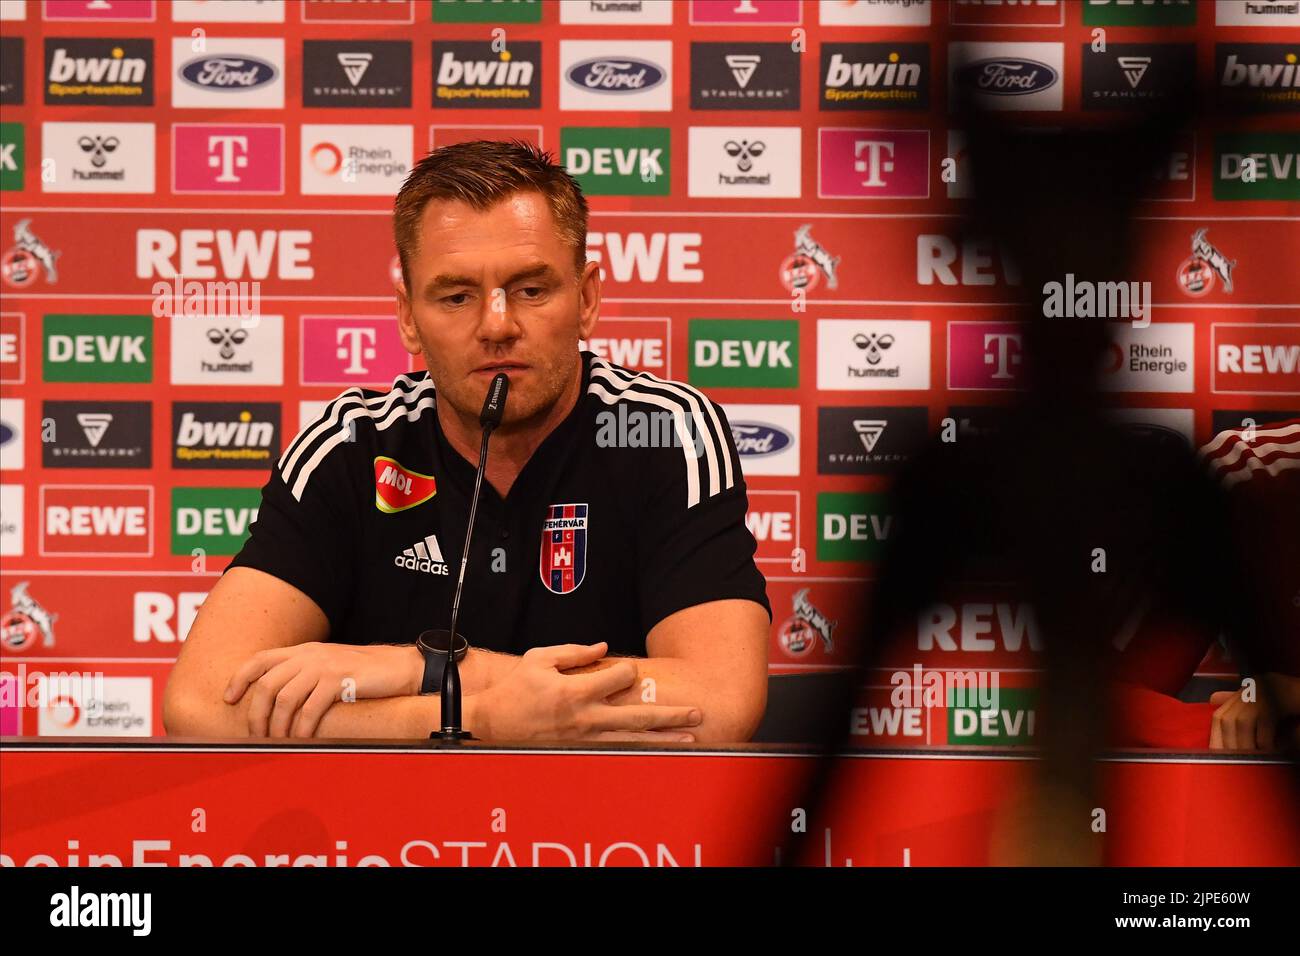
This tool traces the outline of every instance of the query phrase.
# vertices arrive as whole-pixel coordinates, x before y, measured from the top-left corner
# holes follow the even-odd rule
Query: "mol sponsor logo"
[[[669,195],[671,178],[671,133],[667,127],[564,127],[561,131],[561,152],[566,170],[576,179],[587,195]]]
[[[1213,193],[1215,200],[1300,200],[1300,133],[1259,132],[1217,134],[1214,138],[1215,168]]]
[[[929,131],[881,129],[821,128],[819,132],[818,196],[824,198],[925,198],[929,196]]]
[[[43,375],[46,382],[148,382],[152,380],[153,364],[153,321],[150,316],[132,315],[73,315],[51,314],[44,317]]]
[[[172,406],[173,427],[172,466],[178,468],[267,469],[280,449],[280,405],[273,403],[241,403],[219,402],[183,403],[174,402]]]
[[[818,526],[817,559],[825,561],[873,561],[879,559],[894,527],[894,520],[886,495],[877,493],[867,494],[832,492],[820,492],[817,499],[817,516]]]
[[[705,387],[762,387],[797,388],[799,383],[799,324],[797,320],[691,319],[689,327],[689,343],[690,361],[688,382]]]
[[[587,259],[601,264],[601,281],[653,283],[700,283],[704,281],[704,271],[698,267],[701,255],[702,234],[697,232],[630,232],[626,233],[604,232],[588,232],[586,251]]]
[[[375,506],[381,512],[390,514],[404,511],[424,503],[436,495],[436,481],[434,476],[420,473],[406,467],[396,460],[386,456],[377,456],[373,461],[375,485]]]
[[[208,555],[236,555],[248,536],[251,525],[256,519],[262,492],[257,488],[177,488],[172,489],[171,506],[172,510],[171,551],[172,555],[191,556],[198,549]]]
[[[45,83],[44,98],[46,105],[151,106],[154,101],[153,85],[154,58],[153,41],[149,39],[118,39],[47,37],[44,44]]]
[[[38,552],[41,556],[94,557],[149,557],[153,555],[152,529],[153,523],[153,488],[149,486],[103,485],[43,485],[39,492],[40,531]]]
[[[410,370],[411,357],[402,347],[395,318],[376,316],[303,316],[301,323],[301,381],[305,384],[341,385],[364,384],[386,384]]]
[[[175,594],[162,591],[140,591],[133,594],[132,636],[135,643],[176,643],[185,641],[199,609],[208,595],[207,591],[181,591]]]
[[[284,127],[280,124],[173,124],[172,192],[183,194],[220,194],[233,193],[282,194],[284,190]]]
[[[1237,324],[1215,323],[1211,325],[1213,360],[1211,390],[1217,393],[1256,394],[1300,394],[1300,322],[1288,324]]]
[[[756,541],[755,560],[759,562],[776,562],[787,564],[791,561],[794,549],[801,547],[799,505],[800,499],[799,492],[788,491],[749,490],[748,495],[748,510],[745,517],[745,525]]]
[[[670,318],[601,318],[592,339],[580,342],[580,348],[588,350],[615,364],[636,371],[644,371],[661,378],[671,378]]]

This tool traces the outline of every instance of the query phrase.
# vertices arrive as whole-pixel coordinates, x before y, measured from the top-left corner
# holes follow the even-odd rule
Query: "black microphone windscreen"
[[[503,418],[505,403],[509,388],[509,378],[506,373],[502,372],[496,375],[490,384],[480,418],[481,427],[494,429],[499,426]]]

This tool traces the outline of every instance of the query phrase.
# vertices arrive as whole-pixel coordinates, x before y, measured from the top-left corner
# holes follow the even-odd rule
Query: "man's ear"
[[[598,322],[601,292],[600,265],[595,262],[586,262],[580,282],[579,339],[588,340],[594,331]]]
[[[404,279],[401,284],[397,286],[397,315],[400,338],[405,349],[412,355],[421,355],[421,347],[409,298]]]

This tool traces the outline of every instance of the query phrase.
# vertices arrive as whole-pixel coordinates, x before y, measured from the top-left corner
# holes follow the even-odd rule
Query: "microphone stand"
[[[479,467],[477,471],[467,530],[452,608],[447,664],[444,670],[441,694],[442,730],[432,733],[430,738],[451,741],[473,739],[471,734],[460,727],[462,712],[462,690],[454,651],[457,623],[463,585],[472,535],[485,467],[488,444],[492,429],[490,425],[484,427],[480,451]]]
[[[448,641],[448,659],[443,674],[441,693],[442,729],[429,734],[431,739],[454,743],[475,738],[461,727],[462,711],[462,690],[455,653],[456,628],[472,535],[485,469],[490,436],[500,422],[509,385],[509,377],[504,373],[499,373],[490,385],[481,418],[482,436],[479,460],[466,533],[453,603]]]

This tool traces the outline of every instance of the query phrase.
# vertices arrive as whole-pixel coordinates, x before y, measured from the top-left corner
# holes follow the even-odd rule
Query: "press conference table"
[[[17,865],[113,865],[525,866],[766,865],[793,860],[816,866],[988,865],[992,832],[1035,765],[1025,750],[924,748],[847,751],[825,761],[807,748],[770,746],[504,745],[471,742],[449,748],[406,741],[265,741],[170,738],[60,738],[0,737],[0,854]],[[1298,865],[1300,840],[1294,770],[1270,755],[1115,751],[1102,758],[1107,862],[1116,865]],[[818,770],[829,770],[829,799],[819,803],[807,788]],[[806,834],[797,848],[781,847],[806,814]]]

